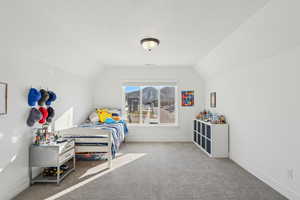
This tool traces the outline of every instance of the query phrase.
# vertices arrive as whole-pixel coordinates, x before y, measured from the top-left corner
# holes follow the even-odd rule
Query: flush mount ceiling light
[[[151,51],[153,48],[157,47],[160,43],[160,41],[158,39],[154,38],[145,38],[140,41],[140,42],[143,48],[147,50],[147,51]]]

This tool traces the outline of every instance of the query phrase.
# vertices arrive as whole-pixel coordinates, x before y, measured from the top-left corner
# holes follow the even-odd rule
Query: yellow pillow
[[[108,110],[103,109],[101,110],[97,110],[97,112],[99,119],[100,122],[106,122],[104,121],[108,118],[112,118],[112,114],[107,111]]]

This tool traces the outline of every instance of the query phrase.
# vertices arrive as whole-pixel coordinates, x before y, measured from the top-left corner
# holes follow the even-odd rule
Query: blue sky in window
[[[139,91],[140,87],[138,86],[126,86],[125,89],[126,94],[127,93],[135,91]]]

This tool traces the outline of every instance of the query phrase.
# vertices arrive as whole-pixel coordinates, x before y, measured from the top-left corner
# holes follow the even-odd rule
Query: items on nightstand
[[[59,138],[57,133],[53,132],[49,132],[49,128],[48,125],[43,125],[42,128],[40,128],[36,129],[34,141],[33,143],[36,145],[45,145],[53,143],[55,143],[58,139]]]

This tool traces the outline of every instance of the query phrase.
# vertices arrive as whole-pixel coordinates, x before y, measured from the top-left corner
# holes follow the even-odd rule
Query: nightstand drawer
[[[59,163],[64,162],[65,162],[65,160],[69,159],[74,156],[75,151],[73,147],[72,149],[71,149],[68,151],[67,151],[64,153],[60,155],[59,156]]]
[[[62,154],[68,151],[73,148],[74,148],[75,144],[74,140],[72,140],[64,144],[60,147],[59,153]]]

